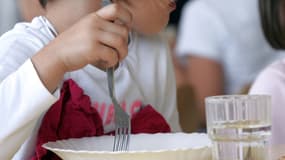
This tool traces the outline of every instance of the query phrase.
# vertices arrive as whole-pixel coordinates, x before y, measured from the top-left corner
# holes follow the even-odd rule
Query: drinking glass
[[[269,160],[268,141],[269,137],[271,134],[271,98],[267,95],[224,95],[222,96],[218,96],[208,97],[205,99],[206,107],[207,129],[208,134],[213,143],[212,154],[213,160]]]

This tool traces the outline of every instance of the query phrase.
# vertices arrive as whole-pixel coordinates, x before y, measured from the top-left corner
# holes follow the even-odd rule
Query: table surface
[[[285,145],[279,145],[281,146],[276,146],[272,147],[270,152],[271,154],[271,160],[279,160],[279,159],[281,160],[281,157],[284,156],[284,160],[285,160]]]

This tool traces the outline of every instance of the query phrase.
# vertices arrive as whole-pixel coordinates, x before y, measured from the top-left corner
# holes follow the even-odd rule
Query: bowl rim
[[[42,145],[42,147],[51,151],[59,152],[72,153],[96,154],[107,154],[111,155],[116,154],[134,154],[153,153],[174,152],[178,152],[177,151],[181,152],[185,152],[190,150],[197,151],[195,150],[209,149],[213,146],[212,145],[208,136],[204,133],[190,133],[176,132],[178,133],[174,133],[174,134],[200,135],[205,136],[207,139],[208,137],[209,143],[207,144],[189,148],[190,147],[185,147],[169,149],[151,150],[153,151],[148,150],[130,151],[124,152],[126,151],[114,151],[116,152],[110,151],[97,151],[83,150],[79,150],[65,149],[54,147],[47,146],[50,144],[56,143],[60,141],[76,140],[84,138],[95,138],[93,137],[72,138],[60,140],[52,141],[46,143]],[[173,133],[155,133],[156,134],[165,134],[163,135],[169,134],[173,134]],[[141,133],[139,134],[135,134],[138,135],[142,135],[146,133]]]

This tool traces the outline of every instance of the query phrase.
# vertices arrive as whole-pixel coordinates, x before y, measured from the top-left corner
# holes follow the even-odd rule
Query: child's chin
[[[158,26],[154,26],[150,28],[141,28],[135,29],[135,31],[144,35],[153,35],[157,34],[163,30],[166,26],[166,24],[164,25]]]

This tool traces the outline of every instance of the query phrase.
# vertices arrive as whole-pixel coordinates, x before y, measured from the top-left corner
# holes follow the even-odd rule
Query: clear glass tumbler
[[[211,139],[213,144],[212,155],[214,160],[269,160],[268,144],[268,140],[271,133],[271,98],[267,95],[225,95],[223,96],[216,96],[205,98],[206,106],[207,130],[208,134]]]

